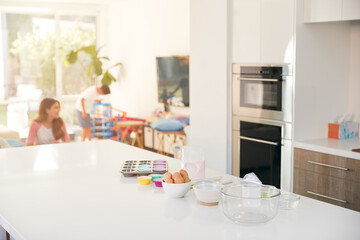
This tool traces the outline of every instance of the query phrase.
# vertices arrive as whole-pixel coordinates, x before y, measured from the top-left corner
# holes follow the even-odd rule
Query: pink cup
[[[154,179],[153,181],[156,187],[157,187],[161,188],[162,186],[162,180],[164,179],[160,178],[156,178],[158,179]]]

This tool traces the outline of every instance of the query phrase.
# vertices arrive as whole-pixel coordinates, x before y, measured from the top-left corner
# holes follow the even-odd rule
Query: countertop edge
[[[351,158],[351,159],[360,160],[360,154],[356,152],[353,152],[348,150],[332,148],[332,147],[323,146],[305,142],[298,141],[294,141],[293,143],[293,147],[295,148],[299,148],[317,152],[325,153],[326,154],[334,155],[342,157]]]

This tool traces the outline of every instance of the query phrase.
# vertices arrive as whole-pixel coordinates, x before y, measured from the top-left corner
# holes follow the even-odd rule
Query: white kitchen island
[[[267,223],[251,225],[243,225],[232,223],[222,212],[221,205],[209,208],[198,203],[192,189],[184,198],[174,199],[168,197],[161,188],[157,188],[153,185],[138,185],[136,177],[124,178],[119,171],[124,161],[132,159],[168,159],[170,172],[177,171],[180,167],[180,161],[113,141],[94,141],[92,142],[51,145],[6,149],[0,149],[0,225],[17,240],[48,240],[151,239],[181,240],[198,239],[214,240],[229,239],[287,239],[347,239],[360,239],[360,213],[304,197],[301,198],[299,207],[295,210],[280,210],[275,218]],[[219,175],[215,171],[207,170],[207,177]],[[227,179],[232,176],[222,175]]]

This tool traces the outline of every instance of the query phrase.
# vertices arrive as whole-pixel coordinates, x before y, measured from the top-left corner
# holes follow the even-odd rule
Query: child
[[[110,94],[110,90],[108,86],[103,84],[100,88],[95,86],[90,87],[85,90],[78,99],[76,103],[76,111],[78,120],[80,125],[82,129],[82,140],[85,141],[86,137],[90,142],[91,138],[91,128],[90,111],[91,113],[93,103],[97,100],[100,95],[105,95]]]
[[[62,119],[59,115],[60,109],[60,102],[52,98],[46,98],[41,101],[37,118],[33,121],[30,127],[29,134],[26,143],[27,146],[44,144],[58,143],[61,141],[66,142],[70,142],[70,138],[66,130],[65,124]]]

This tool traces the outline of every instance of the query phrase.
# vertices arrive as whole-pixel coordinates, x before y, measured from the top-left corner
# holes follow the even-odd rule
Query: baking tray
[[[126,177],[136,176],[140,175],[159,174],[163,174],[167,172],[168,170],[168,164],[166,160],[158,159],[160,160],[128,160],[124,162],[121,168],[120,172]]]

